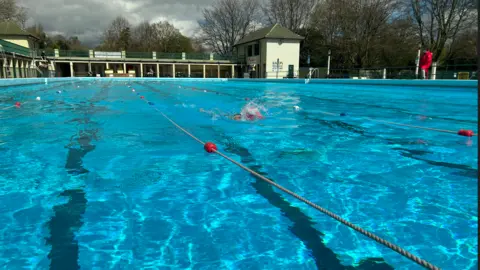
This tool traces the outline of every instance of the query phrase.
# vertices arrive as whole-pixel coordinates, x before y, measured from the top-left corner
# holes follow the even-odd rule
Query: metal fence
[[[231,56],[222,56],[214,54],[208,53],[175,53],[153,52],[139,52],[126,51],[122,52],[118,52],[118,57],[113,57],[109,56],[109,58],[128,59],[157,59],[180,60],[202,60],[225,61],[232,61],[235,59]],[[49,49],[50,50],[41,50],[35,51],[36,55],[40,56],[42,51],[45,51],[45,55],[48,57],[83,57],[88,58],[92,56],[92,54],[95,59],[95,50],[57,50],[57,51]]]
[[[59,56],[62,57],[89,57],[89,51],[75,50],[59,50]],[[53,56],[55,55],[53,52]],[[51,55],[52,54],[48,55],[51,56]],[[46,52],[45,54],[47,54]]]
[[[319,72],[320,75],[314,77],[325,78],[347,78],[370,79],[421,79],[421,70],[415,66],[408,66],[406,67],[389,67],[367,68],[355,69],[351,68],[347,69],[331,69],[326,72]],[[438,65],[429,69],[427,75],[429,79],[477,79],[478,66],[473,64],[469,64],[465,65]],[[326,69],[321,67],[322,71],[326,71]]]

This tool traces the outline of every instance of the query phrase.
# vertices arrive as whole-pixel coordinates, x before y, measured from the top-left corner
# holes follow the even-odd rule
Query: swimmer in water
[[[243,120],[250,121],[260,120],[264,119],[264,117],[260,111],[259,107],[257,105],[250,103],[243,107],[240,114]]]
[[[254,115],[246,114],[248,115],[244,118],[241,113],[238,113],[231,115],[223,113],[223,116],[236,121],[240,121],[244,120],[249,121],[253,121],[257,119],[263,119],[263,115],[262,117],[261,115],[256,117]],[[208,111],[207,111],[202,108],[200,108],[199,111],[205,113],[209,114],[213,116],[218,115],[214,113],[216,112]]]
[[[242,118],[241,114],[234,114],[232,118],[234,120],[238,121],[242,120]]]
[[[209,114],[213,117],[221,116],[237,121],[253,121],[260,120],[264,119],[264,117],[260,111],[259,107],[254,104],[250,103],[252,102],[249,103],[243,107],[240,113],[236,113],[232,115],[213,110],[211,111],[204,110],[203,108],[200,108],[199,111],[205,113]]]

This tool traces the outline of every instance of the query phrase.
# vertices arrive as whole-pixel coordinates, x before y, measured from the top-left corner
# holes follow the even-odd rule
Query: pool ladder
[[[41,77],[44,77],[44,73],[37,64],[38,63],[44,63],[45,61],[45,60],[36,60],[34,61],[35,67],[35,69],[40,73]],[[49,70],[51,64],[53,69],[53,63],[48,63],[50,62],[46,61],[47,62],[47,68],[46,66],[47,72],[48,77],[54,77],[53,73]]]
[[[308,74],[308,78],[306,79],[305,80],[305,84],[308,84],[310,81],[313,75],[315,75],[315,71],[317,72],[317,76],[319,76],[319,69],[317,68],[313,68],[312,70],[311,68]]]

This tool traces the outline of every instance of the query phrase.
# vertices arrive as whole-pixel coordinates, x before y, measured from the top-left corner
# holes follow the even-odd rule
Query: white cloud
[[[146,20],[152,22],[160,20],[165,20],[171,23],[180,30],[181,33],[187,36],[192,36],[198,32],[198,26],[197,21],[202,18],[201,10],[212,4],[215,0],[112,0],[108,1],[96,0],[85,0],[81,1],[73,0],[19,0],[19,4],[28,8],[29,14],[31,18],[28,22],[29,24],[40,23],[44,26],[45,31],[50,34],[61,34],[69,36],[78,36],[81,41],[90,45],[97,45],[100,41],[102,32],[115,17],[121,15],[129,20],[134,25]]]

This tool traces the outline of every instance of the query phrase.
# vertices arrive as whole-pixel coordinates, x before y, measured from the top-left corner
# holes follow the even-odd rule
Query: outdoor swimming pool
[[[214,142],[222,152],[319,205],[444,269],[478,269],[477,225],[478,213],[477,203],[478,151],[477,138],[369,121],[362,117],[446,130],[470,129],[477,132],[477,88],[274,83],[227,81],[92,79],[0,88],[0,223],[0,265],[6,269],[229,269],[422,269],[411,261],[371,240],[261,181],[217,155],[206,153],[201,145],[187,136],[160,115],[157,108],[200,139]],[[212,112],[237,113],[247,102],[246,97],[267,107],[266,119],[255,123],[238,122],[213,114],[199,112],[200,108]],[[155,105],[148,105],[138,96],[143,96]],[[22,103],[21,108],[11,107],[17,101]]]

